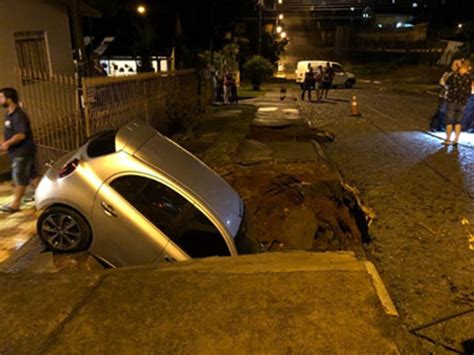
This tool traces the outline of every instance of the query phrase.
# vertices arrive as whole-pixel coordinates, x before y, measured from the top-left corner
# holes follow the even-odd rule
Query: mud
[[[319,174],[318,167],[314,163],[294,164],[262,164],[258,166],[240,168],[224,176],[228,181],[239,193],[246,204],[248,219],[248,238],[260,245],[263,251],[301,250],[312,251],[334,251],[359,249],[363,242],[368,242],[365,215],[360,212],[357,202],[348,191],[344,190],[338,179],[326,180],[324,174]],[[358,219],[357,213],[362,216],[363,220]]]

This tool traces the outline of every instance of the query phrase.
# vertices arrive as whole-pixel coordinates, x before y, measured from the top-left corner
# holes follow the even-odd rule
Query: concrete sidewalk
[[[399,352],[393,340],[393,319],[385,314],[364,263],[347,253],[272,253],[234,258],[215,258],[178,264],[156,269],[148,267],[89,273],[57,273],[31,276],[27,274],[0,275],[0,354],[31,353],[199,353],[203,354],[242,353],[265,353],[376,354],[395,354]]]

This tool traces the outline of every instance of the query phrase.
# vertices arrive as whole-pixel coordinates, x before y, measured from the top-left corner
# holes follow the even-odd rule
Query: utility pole
[[[264,0],[258,0],[258,14],[259,12],[258,21],[258,54],[261,54],[262,48],[262,15],[264,3]]]
[[[211,29],[209,41],[210,59],[210,63],[212,67],[214,64],[214,42],[215,22],[215,10],[216,0],[212,0],[211,3],[211,14],[210,12],[211,18]]]
[[[84,43],[84,39],[82,29],[82,19],[80,11],[80,0],[72,0],[72,5],[70,9],[73,35],[76,53],[76,57],[78,70],[79,80],[84,76],[87,76],[89,73],[87,62],[85,55],[86,55]]]

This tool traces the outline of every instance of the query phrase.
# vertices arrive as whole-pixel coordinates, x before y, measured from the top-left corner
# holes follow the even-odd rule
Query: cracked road
[[[410,329],[450,315],[472,309],[474,300],[474,134],[464,134],[459,148],[441,146],[441,138],[426,133],[429,119],[436,107],[436,98],[422,94],[418,96],[381,91],[372,85],[359,86],[356,90],[335,90],[331,92],[329,101],[321,104],[303,103],[301,107],[314,126],[331,131],[336,134],[336,139],[328,148],[330,157],[337,165],[346,181],[358,188],[365,203],[376,211],[377,216],[371,227],[372,244],[368,248],[399,310],[403,324]],[[474,338],[474,315],[472,312],[420,331],[426,351],[462,351],[462,342]],[[362,115],[362,119],[349,116],[351,95],[357,95]]]

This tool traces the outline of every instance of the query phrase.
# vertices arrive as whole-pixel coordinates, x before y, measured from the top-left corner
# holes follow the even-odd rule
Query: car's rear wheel
[[[86,220],[77,212],[69,208],[60,206],[48,208],[41,216],[38,221],[37,226],[39,237],[49,250],[59,253],[71,253],[86,250],[90,244],[92,237],[91,230]]]
[[[354,84],[354,81],[352,80],[347,80],[345,83],[345,87],[348,88],[352,88]]]

